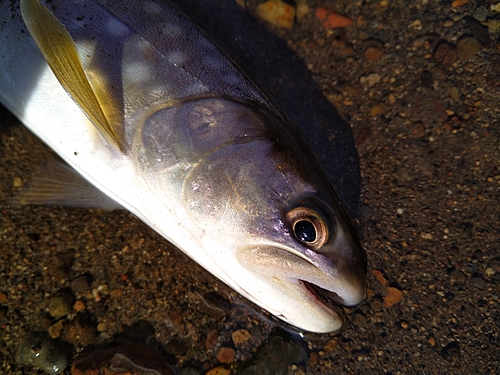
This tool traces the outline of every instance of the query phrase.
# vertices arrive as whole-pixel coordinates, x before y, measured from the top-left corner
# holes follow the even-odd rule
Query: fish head
[[[207,268],[207,261],[200,263],[236,290],[281,319],[301,329],[316,332],[335,332],[343,326],[344,318],[340,305],[352,306],[361,302],[365,294],[366,258],[348,219],[327,179],[298,137],[291,133],[288,126],[267,111],[248,104],[221,98],[208,97],[189,100],[181,104],[158,109],[147,117],[141,129],[142,145],[138,157],[140,167],[149,166],[150,170],[142,174],[149,177],[156,192],[163,191],[165,199],[173,195],[181,198],[177,203],[169,199],[169,209],[175,208],[179,222],[190,230],[190,236],[198,238],[197,249],[189,253],[207,254],[216,266]]]
[[[265,278],[274,294],[273,301],[281,301],[281,312],[277,314],[280,318],[306,330],[316,332],[325,332],[336,331],[341,328],[345,320],[340,305],[351,306],[359,304],[365,297],[366,258],[353,230],[334,194],[325,182],[324,177],[301,158],[293,157],[289,153],[281,154],[277,150],[274,176],[268,176],[268,184],[263,192],[262,201],[267,201],[268,209],[260,211],[262,215],[252,223],[254,228],[258,227],[260,236],[248,237],[248,242],[237,250],[237,259],[243,267],[261,278]]]

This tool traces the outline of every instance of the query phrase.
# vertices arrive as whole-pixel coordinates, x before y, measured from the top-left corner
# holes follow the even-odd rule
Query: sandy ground
[[[494,1],[470,1],[455,8],[450,1],[341,1],[329,2],[309,1],[310,12],[288,29],[269,29],[304,61],[320,89],[352,129],[359,156],[362,180],[359,210],[352,209],[369,262],[367,299],[359,306],[347,311],[351,323],[340,334],[306,335],[293,341],[306,349],[307,357],[284,372],[299,374],[497,374],[500,370],[499,308],[500,284],[499,224],[500,180],[500,61],[498,27],[499,13],[490,8]],[[0,224],[0,373],[7,375],[37,373],[14,360],[25,333],[44,330],[73,344],[75,354],[91,344],[102,344],[124,332],[140,341],[159,348],[168,362],[188,374],[200,374],[214,368],[236,372],[280,325],[227,288],[127,212],[43,206],[12,207],[7,201],[33,174],[42,161],[53,157],[48,149],[3,109],[0,116],[1,135]],[[318,6],[330,7],[354,20],[353,25],[343,29],[327,29],[314,14]],[[59,319],[51,317],[58,295],[69,306]],[[216,355],[221,347],[234,349],[235,358],[227,360]],[[241,329],[247,337],[235,342],[234,333]],[[139,334],[130,327],[149,327]],[[316,150],[327,158],[330,151]],[[253,2],[245,12],[255,12]]]

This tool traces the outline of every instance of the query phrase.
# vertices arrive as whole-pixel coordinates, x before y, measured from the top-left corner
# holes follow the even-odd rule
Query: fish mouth
[[[284,247],[273,245],[248,246],[240,249],[237,254],[238,259],[242,266],[260,275],[271,277],[285,283],[300,285],[301,293],[307,293],[309,298],[330,310],[334,310],[339,316],[344,316],[341,305],[350,306],[358,304],[364,297],[364,274],[359,273],[357,269],[350,270],[335,264],[331,260],[320,254],[310,251],[303,253]]]
[[[338,294],[334,292],[324,289],[316,285],[311,283],[304,280],[300,280],[308,291],[310,293],[313,295],[321,302],[329,304],[334,304],[335,306],[339,306],[339,302],[338,302],[340,298]]]
[[[337,293],[324,289],[316,285],[311,283],[304,280],[297,280],[303,284],[308,293],[319,303],[329,310],[333,310],[342,321],[342,326],[346,321],[347,319],[341,304],[337,302],[340,298]]]

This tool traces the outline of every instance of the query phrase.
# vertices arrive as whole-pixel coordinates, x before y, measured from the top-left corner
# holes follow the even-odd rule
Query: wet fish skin
[[[0,4],[1,25],[0,34],[0,100],[36,134],[87,179],[237,291],[278,317],[301,329],[316,332],[331,332],[341,328],[344,319],[340,307],[324,302],[317,292],[324,288],[337,303],[351,306],[364,299],[366,259],[336,196],[311,154],[273,105],[210,39],[168,2],[152,1],[130,2],[93,1],[82,4],[78,1],[51,1],[50,10],[65,27],[75,42],[84,70],[112,126],[120,136],[120,145],[107,144],[96,134],[94,126],[61,86],[25,29],[19,10],[5,3]],[[295,223],[304,224],[309,235],[312,224],[317,241],[301,241]]]

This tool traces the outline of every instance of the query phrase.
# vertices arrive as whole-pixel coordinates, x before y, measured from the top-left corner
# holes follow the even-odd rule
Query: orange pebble
[[[318,7],[316,10],[316,17],[323,22],[323,26],[330,29],[339,28],[343,28],[349,26],[353,24],[353,20],[346,16],[340,14],[336,12],[332,9],[324,7]]]
[[[396,288],[392,287],[387,287],[388,294],[384,297],[383,301],[385,307],[390,307],[399,302],[401,299],[403,295],[402,291]]]
[[[459,7],[464,5],[469,1],[467,0],[455,0],[454,2],[453,0],[452,7]]]

